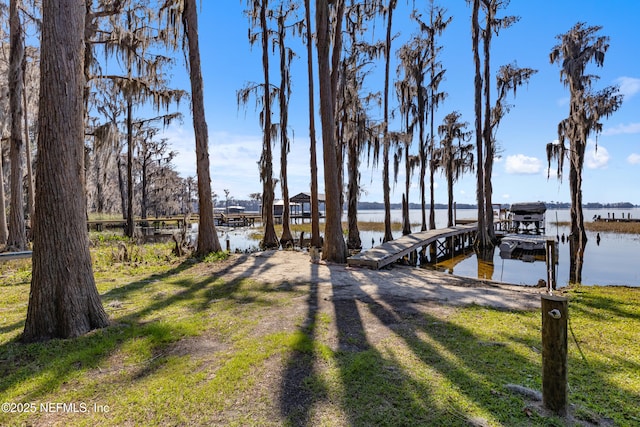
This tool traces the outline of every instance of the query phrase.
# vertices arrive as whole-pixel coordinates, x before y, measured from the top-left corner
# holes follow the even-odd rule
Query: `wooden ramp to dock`
[[[475,235],[477,228],[477,223],[472,223],[448,228],[431,230],[413,233],[385,243],[373,248],[361,252],[348,258],[347,263],[351,266],[364,266],[372,268],[379,269],[400,259],[414,251],[421,250],[422,248],[440,240],[447,239],[460,236],[464,238],[468,237],[469,245],[472,241],[472,235]]]

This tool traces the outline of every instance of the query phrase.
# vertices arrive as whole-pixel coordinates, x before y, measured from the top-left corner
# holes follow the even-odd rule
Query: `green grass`
[[[593,222],[585,222],[585,229],[594,232],[606,232],[626,234],[640,234],[640,222],[617,222],[595,221]],[[566,227],[570,227],[570,222],[566,221],[561,221],[557,222],[551,222],[551,225],[556,225]]]
[[[172,257],[170,245],[150,245],[134,249],[136,255],[123,262],[116,254],[119,243],[104,243],[92,249],[97,284],[113,326],[77,338],[25,345],[18,342],[26,315],[29,285],[24,275],[28,269],[23,261],[3,264],[0,291],[0,402],[36,404],[37,413],[0,413],[0,425],[40,424],[45,425],[440,425],[563,425],[562,419],[540,416],[525,410],[528,402],[504,388],[511,383],[541,390],[540,312],[510,312],[474,306],[465,308],[437,307],[417,313],[405,302],[342,301],[318,300],[315,287],[307,283],[264,283],[248,280],[231,280],[215,272],[236,261],[237,257],[208,262]],[[640,289],[612,287],[582,287],[565,290],[570,300],[569,375],[569,399],[582,419],[612,418],[616,425],[629,426],[640,424]],[[75,403],[79,412],[43,412],[40,404]]]

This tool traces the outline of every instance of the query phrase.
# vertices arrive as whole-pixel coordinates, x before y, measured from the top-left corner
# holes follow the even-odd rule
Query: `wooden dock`
[[[593,221],[596,222],[613,222],[636,223],[640,222],[640,218],[618,218],[612,217],[614,218],[597,218]]]
[[[185,216],[174,216],[172,217],[163,217],[155,218],[151,217],[147,218],[135,218],[134,223],[136,227],[161,229],[168,228],[182,228],[185,221]],[[96,220],[88,220],[87,223],[88,230],[103,231],[112,228],[119,228],[124,229],[127,223],[127,219],[100,219]]]
[[[214,217],[215,225],[218,226],[239,227],[254,226],[256,221],[261,221],[261,216],[257,214],[232,213],[227,215],[222,213],[220,214],[215,214]]]
[[[367,250],[361,252],[348,258],[347,263],[351,266],[364,266],[376,269],[379,269],[392,263],[406,256],[410,256],[412,252],[421,250],[425,247],[436,243],[436,257],[461,250],[472,245],[474,240],[477,229],[477,223],[470,224],[456,226],[448,228],[431,230],[409,234]]]

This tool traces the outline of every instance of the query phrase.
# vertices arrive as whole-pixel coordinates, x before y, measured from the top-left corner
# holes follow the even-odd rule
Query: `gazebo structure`
[[[311,219],[311,193],[303,192],[290,198],[292,212],[291,213],[291,219]],[[320,213],[320,217],[324,217],[325,194],[318,194],[319,209]]]

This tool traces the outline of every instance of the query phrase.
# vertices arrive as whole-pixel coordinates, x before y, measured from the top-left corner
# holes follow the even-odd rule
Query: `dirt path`
[[[391,269],[373,270],[323,262],[316,264],[310,262],[310,257],[306,252],[296,251],[267,251],[244,255],[234,255],[226,266],[225,276],[233,278],[246,277],[269,283],[312,283],[318,285],[319,296],[331,300],[365,299],[370,298],[374,300],[386,299],[403,300],[410,302],[429,301],[451,305],[469,305],[473,304],[511,310],[531,310],[540,308],[540,295],[543,289],[460,277],[440,272],[404,266],[395,266]]]

